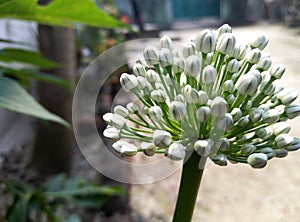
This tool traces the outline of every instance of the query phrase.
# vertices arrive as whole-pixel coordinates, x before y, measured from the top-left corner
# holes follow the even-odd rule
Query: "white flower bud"
[[[211,141],[207,140],[199,140],[194,143],[194,147],[195,151],[199,154],[197,155],[203,156],[207,156],[212,146],[212,145]]]
[[[231,60],[230,60],[228,64],[227,69],[229,73],[235,73],[239,70],[240,66],[240,64],[238,60],[237,59],[233,59]]]
[[[270,71],[270,75],[276,78],[276,79],[280,79],[284,73],[285,71],[285,66],[281,64],[274,64],[271,69]]]
[[[247,53],[246,57],[246,61],[252,64],[254,64],[258,63],[261,57],[261,51],[257,48],[251,50]]]
[[[170,37],[165,35],[166,36],[163,36],[160,40],[160,47],[162,48],[166,48],[172,51],[174,49],[174,45]]]
[[[144,57],[143,56],[139,56],[136,61],[136,63],[140,64],[145,67],[148,67],[148,65]]]
[[[288,155],[288,151],[285,149],[276,149],[274,150],[275,152],[275,156],[278,158],[283,158],[287,156]]]
[[[138,149],[135,145],[127,142],[123,141],[123,144],[121,146],[120,152],[122,156],[127,156],[131,157],[135,155],[137,153]]]
[[[149,116],[151,119],[152,120],[158,122],[160,122],[162,120],[163,114],[163,113],[160,107],[158,106],[153,106],[151,107],[150,107],[148,112]]]
[[[201,61],[199,57],[195,55],[190,55],[192,56],[187,57],[185,63],[185,71],[186,75],[192,76],[193,77],[197,79],[198,75],[199,76],[201,68]]]
[[[232,115],[230,113],[226,113],[225,116],[225,131],[229,131],[232,127],[234,123]]]
[[[107,113],[102,116],[104,117],[102,117],[106,124],[110,125],[111,123],[112,113]]]
[[[120,105],[116,105],[118,106],[115,106],[114,111],[114,113],[118,114],[125,118],[127,118],[129,114],[129,111],[124,107]]]
[[[241,109],[245,111],[249,111],[251,109],[252,105],[252,101],[250,100],[246,101],[248,102],[242,104]]]
[[[144,50],[143,55],[148,65],[155,65],[159,64],[158,54],[159,55],[158,49],[154,46],[147,46]]]
[[[209,99],[209,97],[205,91],[200,90],[198,93],[199,97],[199,105],[206,105]]]
[[[255,123],[261,120],[264,112],[263,111],[263,110],[255,108],[254,108],[250,110],[249,114],[249,118],[252,123]]]
[[[186,108],[184,103],[178,101],[174,101],[172,102],[171,103],[169,107],[170,115],[173,119],[174,119],[178,121],[182,120],[185,117],[186,113]]]
[[[275,87],[274,84],[271,83],[269,86],[267,86],[268,82],[263,82],[261,86],[261,90],[264,94],[265,95],[273,95],[275,91]]]
[[[276,148],[284,148],[291,144],[294,140],[294,138],[288,134],[281,134],[277,136],[276,137],[274,141],[274,145],[275,143]]]
[[[159,78],[159,77],[158,73],[153,70],[149,69],[146,73],[146,79],[151,83],[155,83]]]
[[[172,137],[170,133],[166,131],[162,130],[155,130],[153,136],[153,141],[155,145],[155,146],[162,147],[166,147],[170,145],[172,141]]]
[[[258,107],[258,108],[264,111],[265,112],[269,111],[270,109],[270,108],[269,104],[263,104]]]
[[[162,67],[164,68],[168,66],[172,66],[174,62],[173,54],[172,53],[169,49],[165,48],[162,48],[159,53],[159,60]]]
[[[212,158],[212,161],[216,164],[220,166],[227,166],[227,158],[225,154],[218,154]]]
[[[209,53],[206,55],[205,64],[206,65],[210,65],[211,64],[213,60],[213,55],[215,54],[211,53]]]
[[[139,108],[136,104],[132,103],[128,103],[126,107],[127,109],[130,113],[134,113],[138,112]]]
[[[235,89],[234,86],[234,84],[232,80],[226,80],[223,84],[222,89],[223,87],[223,91],[231,93],[233,93]]]
[[[124,90],[128,92],[135,88],[136,86],[137,88],[137,79],[135,75],[130,75],[126,73],[123,73],[120,78],[120,82]]]
[[[276,122],[279,120],[279,111],[275,109],[271,109],[267,111],[263,114],[263,121],[266,123],[270,123],[268,124]]]
[[[247,117],[242,117],[237,123],[238,126],[243,127],[244,127],[249,124],[249,118]]]
[[[120,130],[119,130],[114,127],[109,127],[105,129],[103,133],[104,137],[106,137],[112,139],[119,139],[120,135]]]
[[[157,149],[157,147],[152,143],[146,142],[142,142],[140,146],[143,151],[144,154],[148,156],[152,156],[156,153]]]
[[[162,103],[166,101],[166,95],[164,91],[160,90],[154,90],[151,92],[151,96],[152,100],[158,103]]]
[[[126,122],[126,119],[122,116],[118,114],[114,113],[116,114],[112,114],[111,119],[111,125],[116,128],[118,129],[122,129],[124,126]]]
[[[184,159],[185,155],[185,148],[182,144],[176,143],[172,143],[169,147],[166,154],[168,158],[175,161],[179,161],[183,159]]]
[[[198,34],[195,40],[195,46],[197,50],[201,52],[206,54],[214,51],[216,42],[215,37],[215,36],[211,30],[207,29],[201,31],[199,35]]]
[[[210,114],[210,108],[206,106],[203,106],[199,108],[196,113],[197,117],[200,123],[201,122],[205,122],[209,120]]]
[[[289,105],[293,102],[295,101],[298,96],[298,91],[295,89],[284,89],[284,90],[278,93],[277,96],[278,100],[282,103],[281,104],[285,105]]]
[[[133,69],[133,73],[137,76],[146,76],[146,71],[144,66],[139,63],[135,63],[137,64],[134,64]]]
[[[273,158],[274,156],[275,158],[276,153],[275,152],[272,148],[266,147],[264,148],[263,148],[259,150],[261,154],[262,153],[263,153],[267,155],[269,160]]]
[[[264,128],[259,128],[255,130],[255,135],[256,135],[260,138],[265,138],[267,135],[268,134],[266,129]]]
[[[233,50],[234,50],[235,44],[236,41],[234,36],[230,33],[223,33],[219,38],[216,46],[216,50],[223,54],[232,54]]]
[[[197,104],[199,102],[199,98],[198,91],[196,89],[192,88],[189,89],[184,92],[185,98],[187,103],[192,103]],[[187,86],[189,86],[188,84]]]
[[[233,94],[231,94],[227,96],[226,99],[227,103],[231,105],[233,104],[236,98]]]
[[[145,77],[139,76],[137,78],[137,89],[141,90],[145,89],[148,84],[148,82]]]
[[[216,32],[217,34],[217,40],[222,34],[227,33],[232,33],[232,28],[227,24],[223,24],[222,26],[218,28]]]
[[[216,142],[215,142],[214,146],[219,149],[219,150],[223,152],[228,150],[230,145],[229,140],[226,138],[222,138],[220,139]]]
[[[290,124],[289,124],[286,122],[278,122],[280,123],[275,123],[273,126],[273,131],[274,135],[286,134],[290,132],[291,128]]]
[[[233,118],[233,119],[235,122],[239,120],[242,116],[242,112],[240,108],[234,108],[231,112],[231,114]]]
[[[254,75],[246,74],[247,75],[242,75],[238,80],[235,86],[240,94],[243,95],[253,95],[256,91],[258,87],[258,84],[257,79]]]
[[[266,71],[271,67],[272,63],[272,62],[269,56],[264,56],[266,57],[262,57],[258,63],[257,65],[257,69],[262,69],[260,70]]]
[[[300,105],[292,104],[285,107],[285,112],[286,116],[290,119],[292,119],[300,115]]]
[[[180,86],[185,86],[187,83],[187,77],[185,73],[181,73],[180,78]]]
[[[247,159],[248,164],[253,168],[262,168],[266,166],[268,160],[268,156],[266,154],[262,153],[254,153],[250,155],[249,155]]]
[[[259,48],[257,49],[263,50],[267,45],[269,40],[267,40],[269,39],[265,37],[267,36],[262,35],[258,37],[252,41],[250,45],[254,48]]]
[[[172,67],[173,69],[173,71],[176,75],[177,73],[181,73],[183,72],[185,67],[185,63],[184,60],[183,60],[179,58],[174,58],[174,63]]]
[[[185,103],[185,97],[181,94],[179,94],[175,96],[174,101],[178,101],[184,103]]]
[[[247,49],[245,45],[238,45],[240,46],[237,46],[234,48],[234,52],[233,50],[232,56],[238,60],[240,60],[244,59],[245,55],[246,55]]]
[[[116,152],[121,153],[121,148],[123,145],[125,141],[119,140],[114,143],[112,145],[113,148]]]
[[[182,51],[183,57],[186,58],[190,56],[195,55],[196,53],[195,47],[193,43],[189,42],[189,43],[184,44]]]
[[[299,149],[300,147],[300,139],[298,138],[294,138],[293,142],[289,145],[286,147],[284,148],[288,151],[295,151]]]
[[[241,148],[242,155],[247,156],[254,152],[256,150],[256,146],[252,144],[246,143],[248,144],[243,144]]]
[[[225,115],[227,111],[227,103],[224,99],[223,97],[217,96],[217,97],[213,99],[211,106],[211,112],[213,116],[220,117],[225,116]]]
[[[202,72],[202,82],[205,84],[211,84],[215,82],[217,75],[217,71],[213,66],[209,65],[207,66],[205,66]]]

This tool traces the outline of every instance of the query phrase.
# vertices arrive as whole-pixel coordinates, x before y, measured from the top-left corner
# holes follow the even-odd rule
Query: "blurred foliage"
[[[90,0],[63,0],[55,1],[45,6],[41,6],[37,4],[37,0],[24,0],[20,1],[12,0],[0,0],[0,17],[21,19],[35,21],[41,24],[44,24],[58,26],[70,26],[74,23],[77,22],[92,26],[99,27],[103,27],[112,28],[118,26],[122,26],[124,24],[108,15],[103,10],[99,10],[95,3]]]
[[[41,221],[41,218],[46,217],[49,222],[76,221],[82,221],[78,215],[71,215],[69,218],[65,219],[58,213],[59,208],[66,208],[65,206],[67,202],[74,204],[78,207],[87,208],[99,208],[112,197],[118,195],[124,195],[124,191],[122,188],[113,186],[104,186],[100,187],[96,184],[88,182],[82,178],[77,178],[67,179],[64,174],[60,174],[53,177],[39,188],[35,188],[28,184],[11,180],[6,181],[5,186],[7,192],[13,196],[13,204],[6,210],[6,218],[8,222],[24,222]]]
[[[298,0],[292,0],[285,14],[285,22],[290,26],[300,26],[300,1]]]
[[[54,68],[59,67],[59,65],[45,58],[38,52],[8,47],[0,50],[0,84],[0,106],[13,111],[22,113],[46,120],[55,122],[68,126],[70,125],[59,117],[49,112],[34,100],[35,99],[20,86],[28,87],[31,79],[47,82],[71,89],[73,88],[73,84],[59,77],[38,71],[37,68]],[[96,4],[89,0],[63,0],[55,1],[45,6],[41,6],[37,4],[37,0],[0,0],[0,18],[11,18],[34,21],[43,24],[61,26],[70,26],[76,22],[91,26],[110,28],[121,26],[125,26],[121,22],[109,15],[104,11],[98,8]],[[16,42],[0,38],[0,42],[17,45],[23,45],[23,43]]]

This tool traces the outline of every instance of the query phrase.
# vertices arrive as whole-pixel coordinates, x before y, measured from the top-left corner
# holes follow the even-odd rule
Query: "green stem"
[[[193,152],[189,159],[185,162],[183,166],[180,185],[176,206],[172,222],[192,222],[193,212],[195,207],[198,191],[200,186],[201,180],[203,173],[203,169],[199,169],[198,166],[200,160],[200,156],[195,152]]]

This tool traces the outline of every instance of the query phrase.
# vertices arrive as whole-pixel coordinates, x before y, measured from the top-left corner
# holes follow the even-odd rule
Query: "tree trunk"
[[[74,144],[74,142],[72,130],[68,129],[63,126],[54,123],[38,121],[37,134],[32,161],[32,165],[40,175],[47,175],[62,172],[66,172],[70,169],[71,161],[71,155]],[[57,63],[61,64],[61,68],[46,71],[50,73],[66,79],[72,82],[75,80],[76,65],[75,42],[74,31],[68,28],[54,27],[39,25],[39,36],[40,50],[45,57],[57,62]],[[39,83],[38,88],[40,103],[50,111],[60,116],[69,122],[71,122],[72,99],[73,95],[71,91],[55,85],[44,83]]]

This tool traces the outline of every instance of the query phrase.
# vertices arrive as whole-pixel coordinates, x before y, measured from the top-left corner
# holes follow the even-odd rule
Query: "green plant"
[[[118,187],[110,186],[105,186],[99,187],[97,184],[88,182],[83,178],[77,178],[67,179],[64,174],[60,174],[53,177],[39,188],[35,188],[29,184],[12,180],[5,181],[6,192],[13,196],[13,204],[6,210],[6,218],[8,222],[22,222],[39,221],[39,218],[46,216],[49,222],[54,222],[67,221],[57,213],[57,209],[64,207],[67,202],[74,204],[79,207],[84,208],[99,208],[112,197],[118,195],[124,195],[124,190]],[[69,220],[77,218],[77,221],[81,221],[78,216],[72,215]]]

